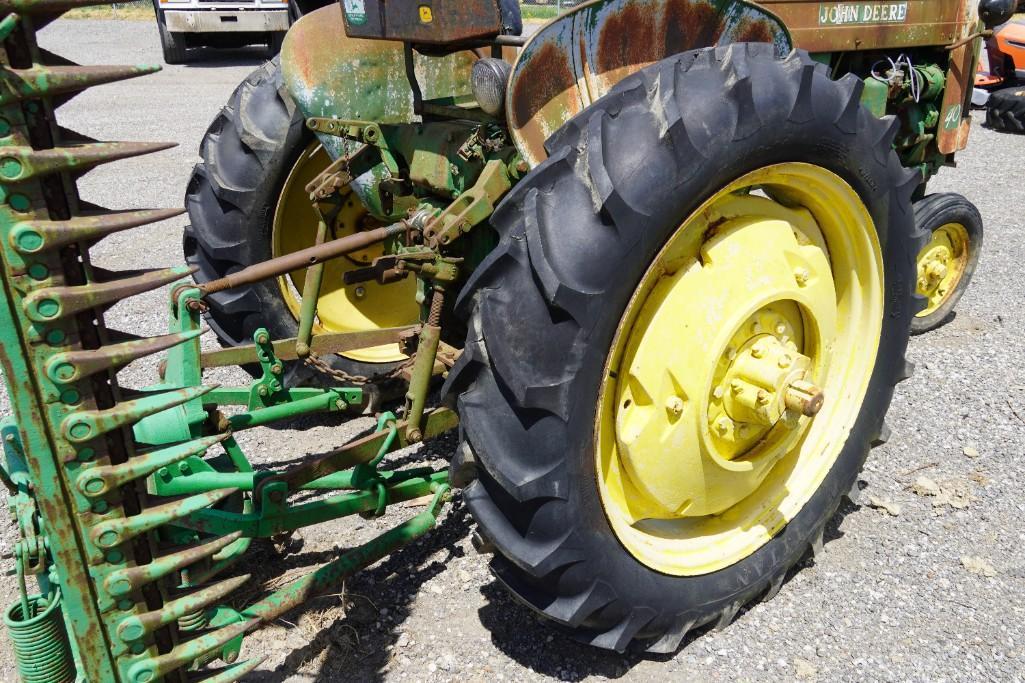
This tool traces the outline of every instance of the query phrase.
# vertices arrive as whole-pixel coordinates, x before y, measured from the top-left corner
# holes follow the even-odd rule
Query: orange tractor
[[[1025,21],[1011,21],[997,28],[987,40],[985,55],[980,62],[975,84],[976,91],[972,102],[978,106],[986,105],[987,111],[987,125],[994,129],[1025,133]]]

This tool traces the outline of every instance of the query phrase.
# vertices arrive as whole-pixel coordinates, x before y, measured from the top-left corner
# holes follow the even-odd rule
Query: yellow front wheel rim
[[[948,223],[933,231],[930,242],[919,254],[917,261],[917,292],[927,299],[927,305],[916,317],[925,317],[931,315],[946,303],[958,288],[966,270],[968,261],[970,241],[967,229],[959,223]]]
[[[788,163],[763,168],[738,179],[709,199],[676,230],[641,280],[624,314],[607,361],[596,418],[596,467],[601,500],[614,533],[630,553],[647,566],[670,575],[701,575],[732,565],[760,548],[786,525],[812,497],[835,462],[860,411],[876,359],[883,318],[883,260],[873,221],[856,192],[838,176],[815,165]]]
[[[416,280],[409,278],[396,284],[380,285],[372,281],[345,286],[342,279],[345,272],[370,265],[373,259],[383,253],[379,245],[326,263],[321,294],[318,303],[316,332],[356,332],[415,324],[419,319],[419,308],[415,299]],[[318,220],[304,187],[329,165],[331,159],[319,144],[313,143],[302,154],[285,181],[274,214],[272,230],[272,256],[276,257],[311,246],[315,240]],[[335,239],[372,226],[365,209],[351,192],[328,238]],[[344,352],[342,356],[352,360],[369,363],[390,363],[406,359],[396,343]],[[277,279],[285,303],[297,320],[301,306],[301,295],[306,272],[304,268]]]

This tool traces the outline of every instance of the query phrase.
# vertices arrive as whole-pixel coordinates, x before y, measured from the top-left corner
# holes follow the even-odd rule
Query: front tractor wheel
[[[195,276],[199,283],[222,277],[238,269],[314,245],[318,220],[304,187],[330,165],[330,158],[304,126],[303,116],[289,99],[281,79],[277,57],[252,73],[238,88],[208,130],[200,149],[202,161],[194,170],[185,199],[191,222],[185,233],[184,249],[187,262],[199,269]],[[420,319],[413,278],[385,286],[372,281],[346,286],[341,278],[346,271],[366,267],[382,253],[380,245],[326,263],[315,332],[357,332],[415,324]],[[296,336],[305,269],[283,277],[221,292],[207,297],[209,323],[225,345],[249,344],[257,328],[266,327],[275,339]],[[330,366],[352,376],[368,377],[386,373],[406,359],[397,343],[344,352],[329,359]],[[379,227],[352,193],[329,231],[328,239],[340,238],[357,231]],[[322,378],[307,367],[292,362],[286,379],[289,384],[318,383]]]
[[[466,347],[447,387],[456,391],[466,440],[459,452],[463,472],[469,462],[477,473],[464,495],[488,546],[494,548],[493,571],[522,600],[596,646],[622,651],[633,644],[654,652],[673,652],[690,629],[712,622],[726,625],[745,603],[779,588],[788,569],[821,540],[824,527],[854,483],[870,448],[885,432],[883,421],[896,382],[907,374],[904,357],[914,305],[915,257],[925,240],[913,223],[909,199],[918,181],[892,152],[893,120],[879,120],[860,106],[861,82],[852,77],[832,82],[826,68],[799,51],[779,60],[769,45],[738,45],[677,55],[627,79],[548,140],[550,157],[517,186],[492,218],[501,244],[475,274],[460,304],[470,323]]]
[[[919,253],[917,263],[917,292],[925,301],[925,306],[912,321],[912,334],[918,334],[936,329],[951,319],[953,311],[969,284],[980,257],[983,240],[983,222],[977,208],[963,196],[951,192],[926,196],[914,204],[914,214],[918,228],[930,235],[929,243]]]

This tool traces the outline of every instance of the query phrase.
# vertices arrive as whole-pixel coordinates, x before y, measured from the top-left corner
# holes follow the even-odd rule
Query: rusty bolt
[[[408,432],[406,436],[407,442],[412,443],[419,443],[422,439],[422,432],[418,429],[413,429]]]

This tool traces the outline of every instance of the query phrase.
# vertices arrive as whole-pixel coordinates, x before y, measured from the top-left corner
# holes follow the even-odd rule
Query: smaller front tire
[[[912,319],[912,334],[919,334],[936,329],[950,320],[955,307],[969,284],[981,254],[983,239],[983,222],[978,209],[963,196],[951,192],[926,196],[913,204],[917,228],[931,235],[930,241],[918,256],[917,293],[925,299],[925,308]]]

